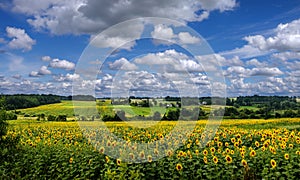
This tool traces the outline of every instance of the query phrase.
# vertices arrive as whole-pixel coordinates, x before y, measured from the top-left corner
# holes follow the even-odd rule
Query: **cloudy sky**
[[[0,93],[8,94],[23,93],[49,93],[67,95],[84,93],[98,96],[127,95],[163,96],[168,95],[227,95],[232,97],[242,95],[279,95],[300,96],[300,0],[263,0],[165,0],[161,1],[119,0],[114,1],[106,0],[2,0],[0,4]]]

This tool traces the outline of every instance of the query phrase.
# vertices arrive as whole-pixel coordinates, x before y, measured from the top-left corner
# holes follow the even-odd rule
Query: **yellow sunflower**
[[[287,154],[284,154],[284,157],[287,161],[289,158],[289,154],[285,153]]]
[[[213,158],[213,161],[216,165],[218,163],[218,159],[215,155]]]
[[[232,163],[232,157],[228,155],[226,155],[225,159],[227,163]]]
[[[117,165],[120,165],[121,163],[121,159],[117,159],[116,161]]]
[[[247,167],[247,161],[244,159],[243,158],[241,162],[244,167]]]
[[[276,167],[276,162],[273,158],[270,162],[270,163],[273,169],[274,168]]]
[[[256,155],[256,154],[255,150],[251,150],[250,152],[250,156],[253,157]]]
[[[179,171],[181,171],[183,168],[181,164],[177,164],[176,166],[176,170]]]

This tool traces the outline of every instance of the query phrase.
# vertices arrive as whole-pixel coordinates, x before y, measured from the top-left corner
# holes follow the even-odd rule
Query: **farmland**
[[[170,179],[179,178],[183,179],[192,178],[216,179],[220,178],[231,179],[258,179],[283,178],[288,179],[299,177],[300,173],[299,167],[300,161],[300,119],[295,118],[291,119],[251,120],[224,120],[215,135],[211,134],[204,134],[210,138],[204,145],[202,133],[207,122],[205,119],[197,122],[172,122],[166,121],[154,122],[133,122],[129,124],[125,122],[110,122],[106,123],[98,122],[38,122],[34,120],[23,120],[9,121],[10,126],[7,137],[19,137],[20,140],[16,147],[14,158],[8,157],[7,161],[1,163],[1,173],[3,179],[18,178],[31,178],[42,179],[46,178],[89,179],[149,179],[158,178]],[[168,133],[179,123],[185,127],[195,124],[194,130],[180,141]],[[139,149],[138,142],[154,143],[158,147],[151,152],[144,149]],[[116,141],[113,137],[106,133],[106,129],[119,137],[125,142],[125,146],[120,141]],[[135,128],[142,124],[150,128]],[[167,146],[162,147],[163,141],[168,141]],[[116,157],[111,157],[105,154],[112,154]],[[102,133],[108,135],[103,138]],[[132,163],[128,160],[136,160]],[[177,133],[181,133],[179,128]]]
[[[7,133],[1,137],[1,141],[5,142],[2,148],[0,168],[1,179],[143,179],[281,179],[294,179],[300,176],[300,122],[298,104],[292,103],[280,103],[284,106],[295,107],[294,109],[286,109],[270,110],[266,106],[251,104],[247,99],[236,98],[236,101],[244,106],[233,104],[224,106],[218,105],[190,105],[182,108],[179,101],[173,101],[141,99],[131,100],[130,104],[123,103],[124,100],[115,100],[105,99],[94,101],[73,101],[63,100],[59,103],[49,104],[35,107],[7,111],[8,113],[17,115],[17,120],[8,120],[8,126]],[[210,119],[209,113],[217,114],[225,109],[224,120]],[[287,114],[287,112],[294,114],[294,118],[284,117],[274,118],[276,113]],[[195,114],[198,120],[190,119],[190,114]],[[250,118],[252,113],[259,118]],[[118,118],[120,114],[125,120]],[[188,116],[178,116],[182,114]]]

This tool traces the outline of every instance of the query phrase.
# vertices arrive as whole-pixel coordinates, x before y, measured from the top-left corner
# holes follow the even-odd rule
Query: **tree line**
[[[15,95],[0,95],[2,96],[0,97],[5,99],[5,107],[7,110],[11,110],[27,108],[36,107],[42,105],[57,103],[60,103],[61,101],[61,96],[49,94],[50,95],[41,94],[43,95],[29,94],[31,95],[23,94],[19,94]]]

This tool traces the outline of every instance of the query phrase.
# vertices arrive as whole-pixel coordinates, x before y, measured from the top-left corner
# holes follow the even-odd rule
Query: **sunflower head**
[[[121,165],[121,159],[117,159],[116,161],[117,165]]]
[[[250,152],[250,156],[253,157],[256,155],[256,154],[255,150],[251,150]]]
[[[284,156],[284,157],[287,161],[289,158],[289,154],[286,153]]]
[[[216,165],[218,163],[218,159],[215,155],[213,158],[213,161]]]
[[[181,164],[177,164],[176,166],[176,170],[179,171],[181,171],[183,168]]]
[[[273,169],[274,168],[276,167],[276,162],[273,158],[270,162],[270,163]]]
[[[228,163],[232,163],[232,157],[228,155],[225,157],[226,162]]]
[[[247,161],[244,159],[243,158],[241,162],[244,167],[247,167]]]

